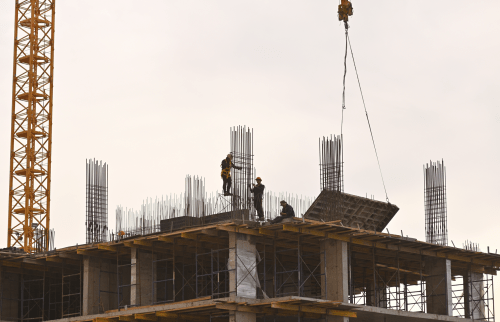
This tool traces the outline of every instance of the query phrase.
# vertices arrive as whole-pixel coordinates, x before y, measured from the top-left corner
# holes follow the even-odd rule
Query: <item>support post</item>
[[[84,267],[83,282],[83,310],[82,314],[84,315],[99,314],[99,261],[95,258],[88,256],[84,256],[83,263]]]
[[[143,252],[136,248],[131,248],[131,278],[130,282],[131,306],[142,306],[155,304],[153,302],[153,273],[151,269],[153,261],[153,254],[149,253]]]
[[[452,303],[451,280],[451,261],[447,259],[429,257],[425,259],[425,266],[426,274],[430,275],[426,279],[426,293],[427,313],[452,316]]]
[[[235,296],[255,299],[257,296],[258,279],[257,268],[257,253],[256,244],[253,236],[239,233],[229,233],[229,265],[231,270],[229,275],[230,277],[230,295],[231,297]]]
[[[347,242],[328,239],[321,242],[320,247],[320,251],[325,253],[325,260],[321,265],[321,273],[324,274],[322,280],[322,297],[327,300],[340,301],[347,303],[348,301],[348,257]],[[327,316],[326,322],[348,322],[349,318],[347,317],[333,316]]]
[[[483,274],[470,271],[463,277],[464,289],[464,298],[465,317],[470,318],[476,320],[480,320],[485,319],[485,304],[484,293]]]

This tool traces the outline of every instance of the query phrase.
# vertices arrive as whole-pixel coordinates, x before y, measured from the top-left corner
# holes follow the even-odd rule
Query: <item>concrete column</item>
[[[85,256],[83,261],[84,265],[83,280],[83,305],[82,310],[83,315],[103,313],[105,311],[117,308],[117,300],[116,293],[117,289],[116,282],[116,265],[114,260]]]
[[[0,321],[17,321],[18,319],[19,299],[20,295],[19,274],[10,273],[3,271],[0,265],[0,294],[3,299],[1,300],[0,313]]]
[[[141,300],[140,293],[140,284],[139,280],[140,280],[138,263],[139,259],[139,250],[136,248],[131,248],[131,252],[130,281],[131,286],[130,289],[130,306],[136,306],[140,305]]]
[[[425,260],[425,273],[429,275],[426,279],[426,295],[427,313],[452,316],[452,303],[451,280],[451,264],[450,260],[441,258],[427,257]]]
[[[99,259],[94,258],[89,256],[84,256],[83,263],[84,267],[83,276],[83,300],[82,315],[86,315],[97,314],[99,313]]]
[[[150,253],[143,252],[136,248],[131,248],[131,287],[131,306],[138,306],[153,305],[153,280],[152,265],[153,255]]]
[[[348,259],[347,242],[328,239],[321,242],[320,247],[322,259],[321,269],[321,273],[325,274],[322,279],[322,295],[326,300],[341,301],[347,304],[348,300]],[[348,322],[350,318],[346,317],[332,316],[327,316],[326,322]]]
[[[230,296],[235,296],[249,298],[256,298],[257,295],[258,279],[256,263],[257,254],[256,245],[253,236],[244,234],[234,233],[229,233],[229,268],[237,268],[230,271]]]
[[[482,273],[471,272],[465,275],[463,279],[464,285],[464,293],[465,301],[464,299],[465,315],[466,317],[471,318],[475,320],[480,320],[485,318],[485,306],[483,278],[484,278]]]
[[[230,313],[229,321],[232,322],[256,322],[256,313],[242,312],[235,311]]]

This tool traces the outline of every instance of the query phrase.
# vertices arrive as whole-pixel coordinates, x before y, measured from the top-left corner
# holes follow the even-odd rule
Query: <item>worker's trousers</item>
[[[291,218],[294,216],[284,216],[280,215],[278,216],[271,221],[271,223],[277,223],[282,221],[283,219],[287,218]]]
[[[232,180],[230,176],[226,178],[225,176],[221,176],[221,177],[223,180],[223,192],[225,192],[230,193],[230,189],[232,184]]]
[[[262,205],[262,198],[261,196],[259,197],[254,197],[254,206],[257,212],[259,218],[264,218],[264,213]]]

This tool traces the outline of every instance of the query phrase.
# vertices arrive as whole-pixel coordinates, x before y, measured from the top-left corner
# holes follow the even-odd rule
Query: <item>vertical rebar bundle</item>
[[[236,166],[241,167],[241,170],[231,169],[231,175],[233,180],[232,197],[232,211],[248,209],[249,211],[253,208],[252,195],[250,191],[250,184],[254,182],[253,151],[253,130],[244,126],[230,128],[230,150],[233,157],[233,162]]]
[[[426,242],[447,246],[448,244],[447,217],[446,183],[446,169],[444,165],[444,161],[432,163],[432,161],[424,166],[424,184],[425,206],[425,216]]]
[[[175,194],[155,199],[149,198],[143,201],[140,210],[136,211],[132,209],[125,208],[118,206],[116,210],[116,233],[126,237],[138,235],[142,235],[161,231],[161,220],[183,217],[190,217],[199,218],[215,212],[216,206],[216,202],[217,196],[212,195],[208,198],[205,189],[205,179],[201,177],[187,175],[185,179],[185,192],[178,195]]]
[[[473,243],[472,241],[466,240],[463,244],[463,249],[476,252],[480,252],[480,248],[478,243]]]
[[[205,188],[205,182],[204,178],[196,176],[192,177],[188,175],[185,180],[185,193],[184,195],[186,200],[185,202],[186,206],[185,213],[186,216],[197,217],[205,215],[205,201],[206,197]]]
[[[342,217],[343,207],[343,193],[344,189],[343,170],[343,139],[341,135],[339,136],[324,137],[319,141],[320,175],[321,189],[328,196],[325,198],[326,202],[323,208],[322,218],[327,221],[337,219]]]
[[[97,243],[107,241],[108,227],[108,164],[97,161],[88,159],[90,160],[86,160],[86,243]]]
[[[342,136],[331,136],[330,138],[326,137],[319,141],[320,167],[320,172],[321,190],[325,190],[341,192],[344,192],[343,169],[343,155]]]

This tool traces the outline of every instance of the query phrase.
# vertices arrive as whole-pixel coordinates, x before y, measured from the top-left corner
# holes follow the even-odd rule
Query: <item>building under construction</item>
[[[320,140],[320,174],[322,191],[304,212],[275,224],[256,222],[250,195],[241,193],[246,199],[233,195],[224,203],[216,205],[223,196],[218,195],[213,204],[205,201],[203,182],[187,178],[183,209],[174,203],[167,209],[150,212],[159,205],[143,206],[142,217],[127,221],[122,211],[117,211],[117,232],[83,245],[30,254],[11,248],[0,252],[0,320],[5,321],[239,321],[448,321],[494,321],[493,278],[500,265],[500,255],[453,247],[382,232],[399,210],[394,204],[343,193],[342,138]],[[231,150],[245,166],[235,182],[235,191],[243,191],[254,176],[252,146],[235,142],[253,142],[253,131],[239,127],[231,130]],[[431,199],[427,194],[445,190],[438,179],[444,177],[444,167],[431,165],[425,175],[426,208],[445,210],[444,197]],[[442,240],[441,234],[447,233],[445,220],[437,221],[435,230],[427,219],[426,230],[433,230],[435,239]],[[265,217],[270,217],[274,211],[268,201]]]
[[[328,196],[323,192],[302,218],[285,219],[282,223],[264,225],[248,220],[245,211],[230,211],[230,218],[216,222],[126,238],[117,238],[113,241],[69,247],[35,255],[5,251],[0,254],[0,321],[41,321],[54,320],[75,321],[314,321],[457,321],[467,320],[494,321],[492,277],[500,264],[500,255],[473,251],[427,243],[403,236],[379,232],[398,209],[393,205],[343,193],[345,218],[324,223],[310,218],[323,215]],[[350,220],[359,228],[345,225]]]
[[[278,203],[282,195],[294,207],[296,216],[277,223],[256,222],[255,203],[250,188],[257,173],[253,161],[253,130],[241,127],[231,129],[230,151],[240,169],[232,170],[233,186],[231,195],[206,196],[203,179],[187,176],[184,196],[145,202],[138,212],[118,207],[116,229],[112,234],[108,226],[108,165],[93,161],[87,161],[86,244],[53,250],[53,233],[50,228],[50,206],[55,0],[16,0],[8,226],[8,247],[0,251],[0,321],[33,322],[58,320],[99,322],[118,321],[224,321],[245,322],[268,321],[356,321],[364,322],[469,321],[494,321],[493,277],[500,266],[500,254],[480,252],[476,247],[459,248],[448,246],[445,175],[443,163],[432,164],[425,169],[426,242],[383,231],[399,210],[394,204],[344,193],[342,136],[320,139],[320,171],[321,193],[313,200],[266,192],[263,198],[264,213],[267,220],[279,215]],[[348,16],[353,15],[350,1],[342,0],[338,13],[345,26],[347,55]]]

